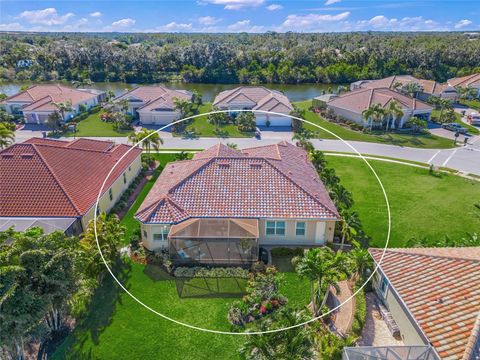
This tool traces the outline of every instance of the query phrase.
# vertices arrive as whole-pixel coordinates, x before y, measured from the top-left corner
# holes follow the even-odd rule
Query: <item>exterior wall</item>
[[[100,198],[99,203],[99,211],[108,213],[131,183],[138,175],[141,170],[141,154],[130,164],[130,171],[128,167],[124,173],[126,176],[126,183],[124,183],[123,177],[123,173],[117,178],[110,188],[106,190]],[[95,207],[94,204],[83,217],[82,222],[83,229],[87,229],[86,228],[90,220],[94,219]],[[112,189],[113,196],[112,200],[110,200],[109,189]]]
[[[335,114],[343,117],[360,125],[366,126],[365,122],[361,113],[355,113],[348,110],[331,105],[330,106],[327,102],[327,109],[329,109],[333,110]]]
[[[26,112],[23,112],[26,124],[27,123],[43,124],[47,121],[48,117],[54,111],[30,111]],[[87,110],[98,104],[98,100],[96,96],[87,101],[79,103],[72,107],[75,111],[65,113],[65,119],[68,120],[76,116],[80,111],[80,105],[83,104],[87,106]]]
[[[141,224],[141,234],[143,245],[149,250],[154,251],[164,249],[168,249],[168,241],[162,241],[154,240],[153,234],[159,234],[162,232],[162,228],[166,226],[169,228],[171,226],[168,224]]]
[[[383,293],[380,286],[381,280],[384,276],[380,269],[375,277],[373,285],[377,294],[382,300],[400,329],[402,339],[405,345],[428,345],[428,342],[420,329],[391,285],[388,283],[386,291]]]
[[[142,111],[138,112],[140,121],[142,124],[163,125],[169,124],[180,117],[180,113],[176,111],[163,111],[165,112],[152,111],[140,112]]]
[[[259,219],[259,245],[288,245],[292,246],[299,245],[316,245],[320,246],[325,244],[327,242],[332,242],[335,228],[335,221],[325,221],[305,220],[299,219],[298,221],[306,222],[306,231],[305,236],[296,236],[295,232],[297,220],[285,220],[285,234],[284,236],[272,235],[266,235],[266,221],[275,220],[284,221],[284,219]],[[322,231],[317,234],[317,226],[323,227]]]

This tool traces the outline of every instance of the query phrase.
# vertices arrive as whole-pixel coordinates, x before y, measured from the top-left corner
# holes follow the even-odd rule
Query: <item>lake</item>
[[[336,89],[339,85],[333,84],[264,84],[265,87],[283,92],[291,101],[299,101],[311,99],[316,96],[321,95],[323,91],[327,91],[329,88]],[[215,97],[219,92],[237,87],[242,85],[236,84],[216,84],[194,83],[182,83],[176,82],[174,83],[161,83],[166,87],[191,91],[195,89],[203,94],[203,100],[207,102],[212,102]],[[115,82],[93,83],[90,88],[98,89],[103,91],[112,90],[117,96],[138,85]],[[0,82],[0,92],[9,96],[18,93],[23,85],[32,85],[32,82],[16,82],[12,83]],[[68,86],[70,83],[63,83]]]

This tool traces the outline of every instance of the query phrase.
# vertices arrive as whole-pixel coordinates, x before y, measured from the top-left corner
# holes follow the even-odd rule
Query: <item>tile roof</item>
[[[196,154],[192,160],[172,162],[167,165],[144,201],[136,215],[137,220],[149,223],[177,223],[191,217],[293,218],[329,219],[338,220],[338,213],[324,186],[303,150],[287,142],[283,142],[279,144],[236,151],[221,144]]]
[[[367,81],[361,84],[361,87],[366,88],[389,88],[394,90],[394,86],[397,82],[403,85],[403,86],[409,83],[416,83],[421,86],[424,92],[430,94],[439,96],[441,93],[449,87],[447,84],[441,84],[435,81],[431,80],[419,79],[414,77],[410,75],[396,75],[385,78],[371,81]]]
[[[385,87],[386,88],[362,88],[345,93],[327,102],[327,105],[343,108],[352,112],[360,114],[371,105],[377,103],[383,107],[387,106],[389,102],[394,101],[398,102],[402,107],[411,110],[422,110],[429,111],[433,110],[433,107],[424,102],[399,93],[390,89]]]
[[[82,139],[70,142],[36,138],[8,147],[0,152],[0,217],[64,217],[83,216],[95,203],[99,190],[109,171],[131,147],[126,145],[115,145],[111,142]],[[104,192],[141,153],[141,149],[135,147],[120,163],[115,169],[107,181]]]
[[[121,95],[115,99],[119,100],[131,97],[138,99],[145,103],[145,104],[138,108],[139,111],[159,111],[156,109],[167,110],[174,110],[174,99],[177,98],[190,101],[192,97],[191,93],[187,91],[170,89],[162,86],[141,86],[133,89],[124,94]]]
[[[478,333],[480,328],[480,246],[468,248],[442,248],[388,249],[381,263],[380,268],[403,301],[417,323],[442,359],[469,359],[474,347],[479,345]],[[376,262],[380,261],[384,249],[369,249],[370,253]]]
[[[238,104],[250,104],[254,110],[271,111],[286,114],[290,113],[293,108],[288,98],[282,93],[278,91],[268,89],[264,87],[258,87],[242,86],[231,90],[227,90],[222,92],[217,95],[212,105],[222,108]]]
[[[70,101],[73,106],[97,97],[97,95],[83,90],[79,90],[56,84],[50,84],[48,85],[35,85],[30,87],[26,90],[17,94],[11,96],[5,99],[5,103],[14,102],[25,102],[26,104],[22,109],[22,111],[53,111],[57,109],[53,104],[53,102],[61,102]]]
[[[456,87],[460,86],[461,87],[471,87],[475,86],[476,87],[480,86],[480,73],[477,73],[462,77],[458,77],[447,80],[447,83],[452,86]]]

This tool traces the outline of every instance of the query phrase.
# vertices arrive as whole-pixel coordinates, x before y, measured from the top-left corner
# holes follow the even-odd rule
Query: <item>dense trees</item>
[[[444,81],[450,77],[479,71],[480,41],[472,40],[460,33],[370,33],[326,34],[281,34],[270,32],[265,34],[63,34],[59,35],[39,34],[1,34],[0,39],[0,79],[43,81],[64,79],[82,87],[90,81],[117,81],[149,83],[176,79],[188,82],[243,83],[284,83],[317,82],[345,83],[366,78],[379,78],[395,74],[411,74],[419,77]]]

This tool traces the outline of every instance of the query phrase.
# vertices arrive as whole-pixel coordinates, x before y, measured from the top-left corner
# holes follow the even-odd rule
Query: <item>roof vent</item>
[[[21,156],[21,158],[25,159],[29,159],[33,158],[33,154],[31,153],[23,153],[19,156]]]
[[[13,158],[14,156],[14,154],[10,153],[3,153],[1,154],[2,158],[8,159],[9,158]]]

